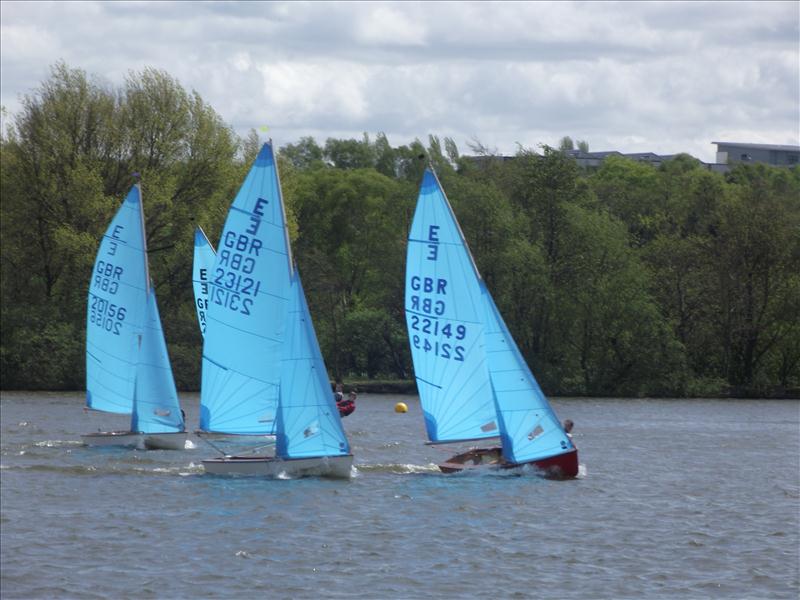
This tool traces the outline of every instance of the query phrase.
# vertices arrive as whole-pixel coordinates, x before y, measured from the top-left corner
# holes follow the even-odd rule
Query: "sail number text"
[[[200,324],[201,333],[205,335],[206,327],[206,317],[205,312],[208,308],[208,270],[205,268],[200,268],[199,272],[200,290],[202,297],[198,297],[196,300],[198,319]]]
[[[215,304],[245,315],[250,315],[253,302],[261,287],[261,281],[249,276],[254,272],[259,254],[263,247],[263,242],[256,237],[264,215],[263,210],[269,201],[258,197],[246,231],[242,233],[232,230],[227,231],[223,237],[213,277],[214,286],[210,300]]]
[[[466,338],[468,331],[464,324],[455,325],[437,318],[445,314],[447,307],[448,279],[415,275],[411,276],[408,283],[412,292],[409,297],[409,311],[423,313],[422,315],[408,314],[411,342],[413,347],[441,358],[464,362],[465,347],[458,343]],[[423,257],[428,261],[438,262],[439,254],[439,226],[431,224],[428,228],[426,253]]]
[[[445,323],[440,326],[440,320],[410,315],[409,326],[414,331],[419,331],[422,335],[415,333],[410,338],[415,348],[428,352],[433,352],[435,356],[458,361],[464,361],[464,347],[455,343],[466,338],[467,330],[465,325],[461,324],[454,326],[450,323]],[[434,336],[433,341],[427,336]]]
[[[93,284],[98,289],[111,294],[116,294],[119,288],[119,282],[124,271],[122,267],[118,266],[106,261],[98,260]]]
[[[467,327],[462,324],[454,325],[448,322],[443,322],[438,318],[444,314],[446,309],[445,299],[448,287],[448,280],[441,278],[421,277],[413,274],[409,281],[410,289],[415,293],[410,296],[410,310],[423,313],[431,316],[430,318],[422,315],[409,314],[409,325],[412,332],[411,341],[414,347],[425,352],[433,352],[437,357],[459,361],[464,361],[464,347],[457,343],[467,336]]]
[[[89,323],[98,327],[115,335],[120,335],[123,322],[127,314],[126,307],[119,306],[91,293],[90,294],[90,306]]]

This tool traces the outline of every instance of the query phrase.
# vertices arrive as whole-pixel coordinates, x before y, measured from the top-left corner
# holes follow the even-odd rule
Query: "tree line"
[[[657,167],[612,155],[595,170],[580,169],[563,147],[520,148],[514,157],[499,157],[476,142],[470,156],[462,156],[452,139],[433,137],[396,147],[381,133],[359,139],[303,139],[278,147],[279,166],[294,252],[331,379],[413,380],[403,308],[406,238],[424,168],[435,168],[465,234],[480,271],[530,367],[549,394],[689,396],[790,394],[800,388],[800,170],[741,164],[723,175],[684,154]],[[0,163],[1,320],[0,361],[3,389],[80,389],[84,388],[86,293],[99,239],[138,173],[142,183],[151,269],[178,388],[195,391],[199,387],[202,342],[196,321],[191,284],[194,226],[201,225],[215,245],[230,204],[260,145],[256,132],[241,139],[201,97],[161,70],[133,71],[117,88],[59,62],[44,82],[26,96],[2,133]]]

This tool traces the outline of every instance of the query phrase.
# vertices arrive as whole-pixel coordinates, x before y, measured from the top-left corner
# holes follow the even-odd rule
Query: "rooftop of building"
[[[745,143],[722,141],[713,141],[712,144],[734,146],[742,148],[784,151],[800,151],[800,146],[796,145],[783,145],[765,144]]]

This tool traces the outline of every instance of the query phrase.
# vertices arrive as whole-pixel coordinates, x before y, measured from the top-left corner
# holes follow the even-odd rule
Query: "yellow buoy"
[[[406,404],[402,402],[398,402],[397,404],[396,402],[394,409],[396,413],[405,413],[409,410]]]

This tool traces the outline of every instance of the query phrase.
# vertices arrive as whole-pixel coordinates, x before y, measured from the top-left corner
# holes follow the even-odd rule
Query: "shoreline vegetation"
[[[452,139],[432,136],[394,147],[384,133],[359,139],[275,140],[292,246],[330,378],[365,393],[416,393],[404,313],[406,240],[424,168],[431,166],[440,178],[474,255],[477,267],[540,386],[549,397],[759,398],[800,397],[800,166],[785,168],[740,163],[725,174],[710,171],[690,155],[680,154],[659,166],[611,155],[597,168],[581,169],[568,152],[576,145],[566,136],[558,147],[520,148],[514,157],[501,156],[475,139],[465,157]],[[152,276],[178,389],[199,389],[202,343],[195,315],[191,282],[194,228],[200,224],[218,249],[225,215],[261,142],[256,131],[241,139],[196,92],[186,90],[169,73],[149,68],[133,73],[118,87],[59,62],[45,81],[23,98],[18,114],[4,114],[0,159],[0,388],[10,390],[81,390],[85,384],[86,295],[99,240],[135,178],[141,181]]]
[[[603,395],[593,395],[562,393],[547,396],[551,399],[590,398],[599,400],[608,399],[628,399],[635,400],[642,399],[659,400],[682,399],[701,400],[705,399],[756,400],[800,400],[800,388],[790,389],[776,387],[768,390],[761,390],[757,395],[746,389],[724,389],[717,392],[701,396],[683,396],[667,395],[659,396],[643,394],[635,396]],[[359,394],[384,395],[419,395],[414,381],[392,380],[382,380],[346,379],[342,381],[345,393],[354,390]],[[0,392],[17,393],[31,392],[49,394],[82,392],[82,389],[69,390],[65,389],[60,390],[7,389],[0,387]],[[199,393],[201,389],[181,389],[178,393]],[[331,382],[332,388],[335,382]]]
[[[758,399],[781,400],[800,400],[800,388],[788,389],[777,387],[772,389],[762,390],[758,395],[754,395],[747,389],[725,389],[703,396],[682,397],[689,399]],[[419,395],[414,381],[369,381],[344,379],[343,384],[346,391],[354,389],[359,393],[378,394]],[[596,395],[589,396],[578,393],[571,394],[567,392],[556,395],[548,395],[549,398],[579,398],[590,397],[598,399],[609,398],[619,399],[619,396],[611,395],[600,396]],[[631,398],[668,399],[674,399],[677,397],[668,395],[656,396],[643,394]]]

